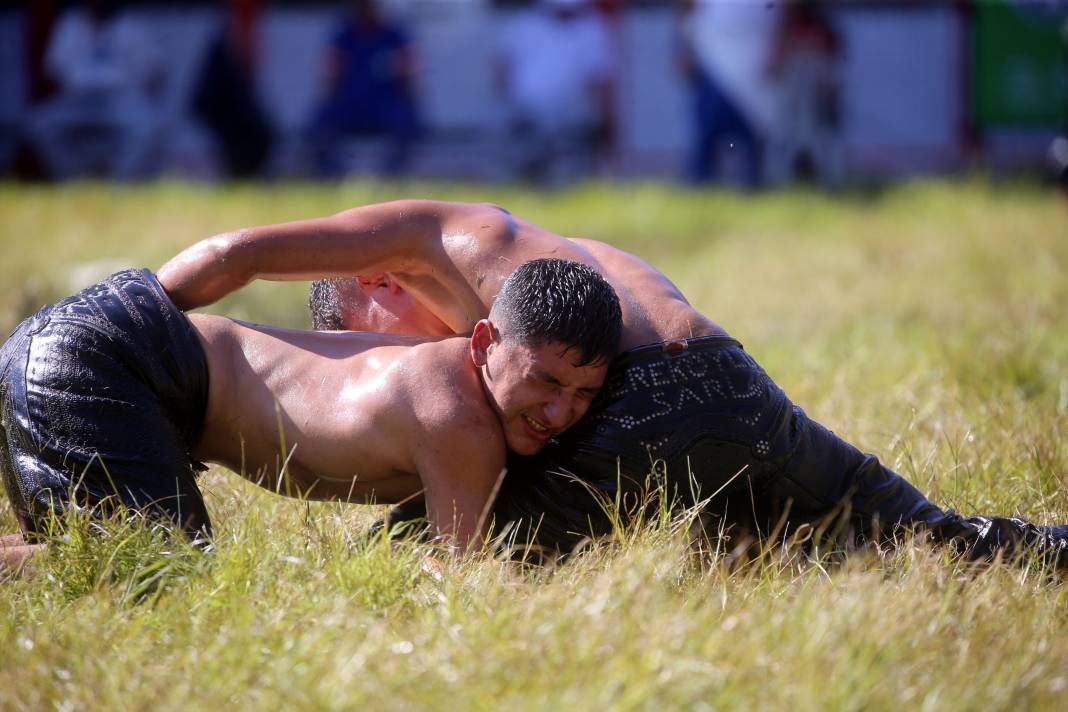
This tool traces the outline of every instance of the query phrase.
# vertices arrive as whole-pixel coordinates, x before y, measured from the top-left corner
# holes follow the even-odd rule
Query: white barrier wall
[[[952,7],[939,5],[875,9],[846,3],[836,6],[834,19],[842,32],[847,53],[843,67],[843,129],[849,172],[854,175],[951,168],[959,163],[958,131],[961,119],[961,26]],[[625,13],[619,26],[619,79],[620,170],[625,173],[678,175],[689,140],[690,116],[687,90],[674,66],[674,16],[670,8],[642,7]],[[490,135],[501,119],[490,82],[493,35],[504,13],[476,0],[464,2],[397,3],[420,49],[423,67],[417,83],[427,124],[433,129],[465,129]],[[260,25],[260,90],[267,108],[283,132],[296,133],[309,116],[318,93],[318,59],[337,15],[331,7],[266,7]],[[196,6],[190,9],[148,8],[136,10],[156,32],[167,57],[170,77],[164,104],[174,126],[175,141],[185,141],[191,128],[185,105],[205,45],[222,20],[214,5]],[[0,12],[0,126],[10,135],[10,125],[22,116],[23,88],[22,16],[19,11]]]
[[[837,20],[846,40],[847,53],[843,68],[843,125],[845,142],[853,165],[871,171],[929,170],[950,168],[960,160],[959,132],[963,117],[962,61],[963,30],[953,7],[932,6],[913,10],[845,8],[837,14]]]

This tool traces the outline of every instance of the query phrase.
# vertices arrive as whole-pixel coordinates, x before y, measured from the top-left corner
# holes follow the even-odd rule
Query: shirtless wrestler
[[[271,489],[315,499],[394,503],[422,494],[432,531],[464,547],[479,542],[492,494],[506,463],[506,448],[530,456],[579,419],[602,384],[609,360],[617,353],[621,325],[619,303],[607,282],[587,266],[557,258],[527,262],[508,274],[492,311],[470,324],[470,338],[297,331],[245,323],[217,316],[181,314],[149,270],[126,270],[38,312],[18,327],[0,350],[0,471],[28,545],[13,548],[9,537],[3,552],[10,564],[32,552],[48,514],[72,506],[101,507],[116,501],[174,521],[191,536],[211,533],[208,515],[194,478],[195,462],[217,462]]]
[[[329,217],[244,229],[209,238],[184,251],[160,271],[161,281],[183,309],[209,303],[255,279],[343,278],[316,283],[311,294],[316,326],[427,334],[465,333],[489,313],[505,276],[519,263],[548,255],[586,263],[601,273],[619,295],[623,317],[622,354],[612,365],[604,388],[585,419],[535,457],[512,463],[496,507],[497,522],[512,520],[537,524],[537,543],[565,549],[609,526],[589,488],[613,495],[619,485],[629,492],[644,483],[650,470],[663,477],[685,505],[716,495],[712,507],[755,512],[758,526],[772,528],[778,515],[771,503],[788,502],[789,523],[805,522],[837,511],[848,511],[858,528],[876,537],[892,533],[902,524],[923,526],[934,539],[963,545],[973,557],[988,557],[1001,547],[1027,546],[1068,565],[1068,527],[1036,527],[1016,519],[961,516],[933,505],[907,481],[807,417],[724,330],[691,307],[679,290],[664,276],[639,259],[601,242],[563,237],[526,222],[493,205],[407,200],[354,208]],[[574,474],[581,482],[558,475],[562,470]]]

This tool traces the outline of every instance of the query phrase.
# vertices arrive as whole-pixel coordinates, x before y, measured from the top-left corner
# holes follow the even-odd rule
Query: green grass
[[[728,571],[720,553],[694,553],[669,525],[653,525],[546,569],[529,569],[487,558],[453,559],[429,547],[388,545],[365,534],[380,508],[300,503],[261,491],[227,472],[212,470],[202,481],[218,535],[216,552],[205,555],[129,521],[93,537],[76,521],[65,539],[18,578],[0,581],[0,709],[537,709],[753,708],[774,709],[1062,709],[1068,694],[1068,588],[1031,568],[1000,566],[971,571],[922,545],[853,556],[840,566],[774,556]],[[356,204],[405,196],[497,201],[525,218],[566,234],[601,239],[637,253],[672,277],[696,306],[728,328],[809,414],[884,459],[941,504],[969,513],[1021,514],[1041,523],[1068,521],[1068,205],[1040,187],[977,182],[909,184],[883,192],[830,197],[801,192],[749,197],[645,185],[592,185],[561,193],[446,186],[110,187],[41,188],[0,185],[0,329],[8,330],[29,311],[94,279],[92,262],[157,267],[177,250],[205,236],[235,227],[330,213]],[[221,313],[291,326],[306,326],[303,285],[256,285],[217,307]],[[15,530],[7,502],[0,507],[0,533]]]

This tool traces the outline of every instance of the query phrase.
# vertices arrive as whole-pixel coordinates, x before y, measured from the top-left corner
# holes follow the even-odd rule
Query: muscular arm
[[[481,548],[486,523],[485,519],[506,461],[506,442],[501,423],[486,401],[481,382],[466,350],[453,352],[442,361],[443,348],[428,348],[420,350],[427,360],[412,363],[409,400],[413,415],[403,441],[409,442],[411,462],[419,476],[424,493],[428,521],[435,534],[453,542],[462,550]],[[449,340],[441,344],[460,343],[460,340]],[[461,361],[456,369],[453,359]]]
[[[283,280],[301,280],[375,272],[418,275],[444,271],[449,259],[442,245],[442,236],[450,224],[484,208],[480,206],[417,200],[404,200],[355,208],[327,217],[243,229],[211,237],[188,248],[165,264],[158,272],[158,279],[179,308],[189,309],[210,304],[256,279]]]
[[[480,548],[488,520],[487,516],[504,471],[505,451],[503,441],[486,448],[485,436],[474,437],[472,431],[464,432],[461,426],[455,426],[447,437],[425,449],[419,463],[419,474],[424,486],[427,518],[435,534],[453,542],[463,551]]]

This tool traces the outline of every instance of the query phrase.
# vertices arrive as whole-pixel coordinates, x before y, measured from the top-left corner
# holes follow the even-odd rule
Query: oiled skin
[[[543,257],[565,258],[588,264],[601,273],[619,295],[623,325],[620,350],[659,341],[725,333],[720,327],[694,310],[671,281],[638,258],[597,241],[565,238],[521,220],[495,205],[408,200],[354,208],[329,217],[242,229],[202,240],[176,256],[157,272],[158,279],[179,308],[190,309],[211,303],[257,279],[299,280],[385,273],[403,292],[412,308],[396,314],[387,322],[394,333],[425,334],[427,323],[436,325],[432,333],[469,333],[478,321],[485,318],[505,279],[523,262]],[[309,384],[328,375],[311,376],[308,367],[278,362],[274,369],[304,383],[288,387],[301,390],[314,413],[332,409],[337,401],[336,389],[324,388],[319,392],[306,391]],[[356,433],[325,426],[317,432],[321,440],[334,440],[328,450],[339,451],[358,441]],[[258,455],[260,465],[270,472],[281,448],[273,436]],[[457,478],[447,485],[454,493],[471,486],[484,493],[490,470],[484,469],[473,485]],[[356,310],[348,311],[346,325],[350,329],[373,329],[381,326],[379,319],[359,319]],[[327,483],[320,472],[318,489],[342,498],[352,480]],[[460,437],[468,429],[463,420],[434,424]],[[264,402],[254,408],[265,431],[273,413]],[[388,312],[391,307],[389,288],[370,290]],[[425,436],[413,429],[397,439],[416,446]],[[517,419],[512,412],[503,415],[508,433],[517,430]],[[224,423],[217,436],[234,442],[235,431]],[[468,455],[443,456],[442,462],[469,463]],[[229,444],[228,463],[232,468],[240,456]],[[561,429],[577,419],[569,416],[561,419]],[[434,370],[432,357],[426,361],[428,372]],[[427,502],[432,521],[435,507]],[[564,402],[575,397],[572,388]]]
[[[719,326],[693,309],[670,280],[640,259],[598,241],[563,237],[520,219],[495,205],[406,200],[354,208],[333,216],[244,229],[208,238],[182,252],[159,271],[159,280],[181,309],[206,305],[256,279],[290,280],[386,273],[453,333],[467,333],[480,318],[485,318],[505,278],[522,262],[543,257],[558,257],[582,262],[599,270],[620,297],[624,327],[620,350],[659,341],[725,333]],[[349,328],[367,328],[368,324],[348,323]]]
[[[389,309],[397,303],[389,289],[367,289],[365,296],[396,316],[387,323],[392,333],[427,334],[427,323],[434,325],[430,333],[464,333],[488,313],[504,279],[518,264],[541,257],[569,258],[595,267],[617,291],[622,306],[623,332],[620,349],[695,336],[724,335],[720,327],[694,310],[668,279],[641,260],[600,242],[563,237],[516,218],[497,206],[410,200],[354,208],[333,216],[235,231],[201,241],[171,260],[159,273],[160,282],[180,307],[189,308],[210,303],[255,279],[308,279],[385,274],[415,300],[412,312]],[[791,475],[832,505],[850,491],[855,512],[878,515],[881,523],[920,522],[941,542],[963,541],[972,556],[988,559],[1004,547],[1011,552],[1013,542],[1023,542],[1062,567],[1068,567],[1068,527],[1037,527],[1015,519],[962,516],[936,508],[899,476],[821,428],[808,427],[818,445],[811,456],[798,458]],[[375,322],[345,303],[348,328],[374,328]],[[833,452],[847,452],[851,465],[840,461],[826,468],[819,457]]]
[[[216,316],[190,315],[190,319],[206,351],[210,378],[209,399],[203,437],[192,454],[200,460],[219,463],[271,489],[316,499],[393,503],[424,491],[431,519],[440,534],[453,534],[463,543],[475,535],[479,518],[504,463],[505,445],[501,425],[487,402],[465,338],[426,339],[345,332],[307,332],[247,324]]]

